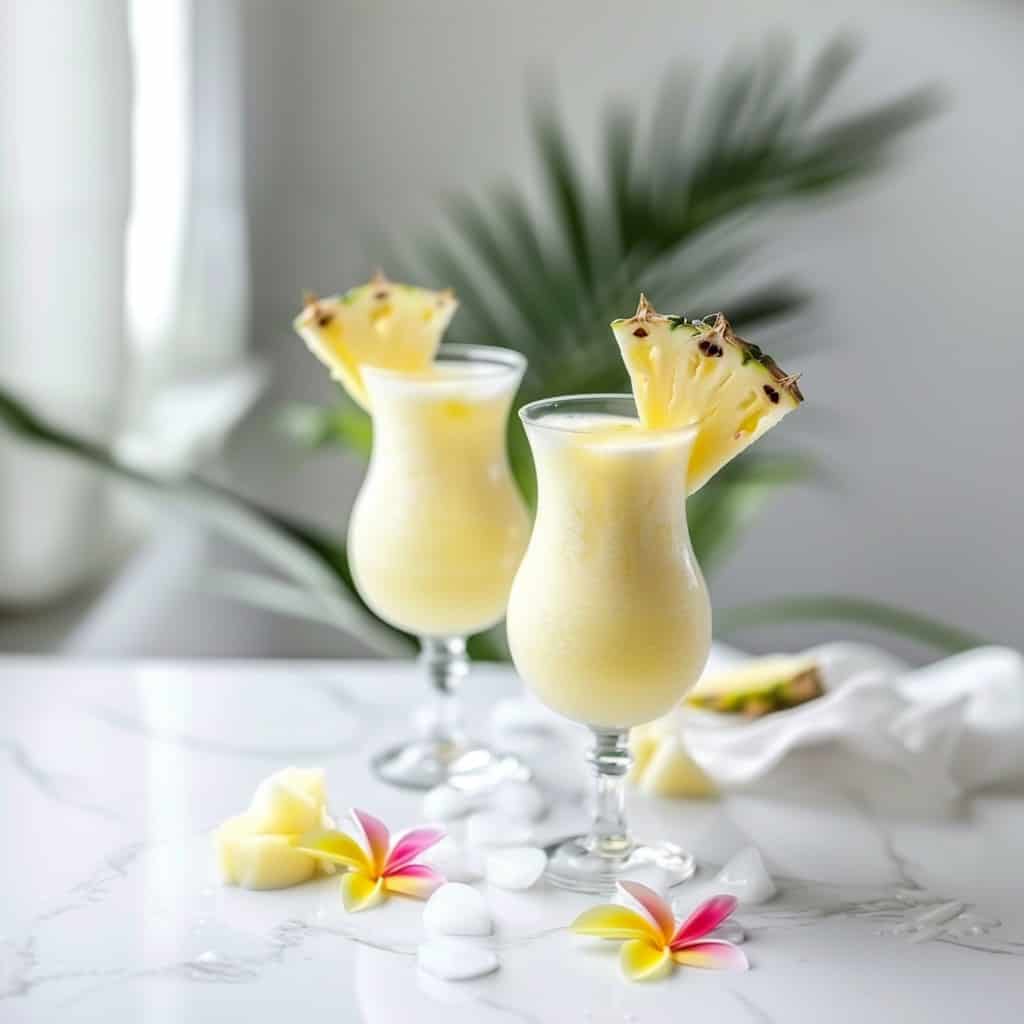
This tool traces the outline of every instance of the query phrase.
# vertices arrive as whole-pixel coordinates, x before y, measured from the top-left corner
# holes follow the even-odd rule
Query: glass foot
[[[425,740],[416,740],[385,750],[373,757],[371,763],[374,773],[382,780],[396,787],[427,790],[445,782],[466,792],[482,792],[496,787],[506,781],[524,781],[530,778],[531,772],[525,764],[513,755],[498,753],[474,743],[457,746]]]
[[[610,857],[594,852],[589,836],[578,836],[548,848],[549,861],[546,878],[556,886],[578,892],[599,895],[612,895],[618,881],[632,879],[640,881],[653,870],[658,872],[667,888],[680,883],[694,875],[696,864],[693,856],[674,844],[665,842],[651,844],[635,843],[624,856]]]

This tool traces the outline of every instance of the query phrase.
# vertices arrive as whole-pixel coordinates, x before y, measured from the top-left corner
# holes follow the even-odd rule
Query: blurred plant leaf
[[[367,413],[345,395],[335,407],[325,407],[307,403],[290,403],[280,411],[277,422],[282,432],[303,448],[317,449],[333,445],[340,445],[368,459],[372,444],[372,421]]]
[[[796,483],[810,481],[820,477],[821,471],[814,461],[807,456],[784,453],[766,453],[751,451],[728,465],[687,501],[687,514],[693,547],[702,568],[706,573],[711,573],[732,549],[745,529],[760,512],[768,500],[779,489]]]
[[[302,588],[260,573],[228,570],[211,570],[202,577],[201,588],[204,592],[217,594],[250,606],[289,617],[316,622],[337,628],[337,622],[312,595]]]
[[[801,79],[794,75],[791,47],[784,38],[765,45],[757,56],[732,58],[702,91],[682,64],[667,75],[646,133],[651,143],[641,144],[642,114],[621,103],[612,104],[603,118],[598,146],[599,174],[586,177],[549,89],[535,89],[529,114],[546,202],[536,213],[511,187],[484,193],[481,203],[461,195],[449,200],[450,226],[421,243],[419,268],[425,275],[455,287],[463,303],[452,333],[522,350],[538,368],[526,387],[529,399],[574,391],[573,371],[581,361],[616,359],[611,378],[620,389],[626,379],[607,330],[609,320],[630,311],[640,290],[648,291],[657,305],[694,314],[711,312],[700,267],[715,265],[718,279],[741,266],[752,243],[738,244],[737,233],[781,202],[807,199],[809,193],[846,186],[885,165],[899,138],[937,108],[935,92],[923,88],[854,116],[820,124],[818,112],[851,65],[857,46],[842,36],[828,46]],[[794,313],[806,297],[788,284],[715,298],[744,328],[773,316]]]
[[[947,653],[956,653],[990,643],[984,637],[881,601],[856,597],[832,595],[811,595],[775,598],[716,612],[715,623],[717,631],[722,635],[733,633],[740,629],[785,623],[818,621],[841,622],[866,626],[885,632],[897,634]]]
[[[414,648],[410,638],[380,621],[367,609],[354,589],[343,547],[323,537],[314,529],[263,509],[212,484],[191,477],[178,480],[163,480],[126,464],[105,447],[72,434],[46,421],[5,390],[0,389],[0,422],[21,439],[61,451],[138,488],[160,496],[245,547],[297,584],[337,627],[358,637],[380,653],[396,655],[409,653]]]

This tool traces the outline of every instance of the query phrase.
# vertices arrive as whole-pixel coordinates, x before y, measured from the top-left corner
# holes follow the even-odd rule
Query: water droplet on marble
[[[967,910],[956,919],[956,923],[961,926],[975,928],[979,929],[978,935],[992,929],[999,927],[1001,923],[998,919],[985,917],[976,913]]]
[[[916,916],[915,921],[919,926],[941,925],[947,923],[960,915],[967,908],[964,903],[957,901],[950,901],[934,907]]]

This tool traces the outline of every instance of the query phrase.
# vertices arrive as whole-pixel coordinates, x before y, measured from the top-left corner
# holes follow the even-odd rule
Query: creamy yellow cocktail
[[[617,882],[650,871],[667,886],[690,876],[694,858],[672,842],[638,843],[631,837],[625,819],[623,782],[630,765],[629,730],[670,712],[700,677],[711,642],[711,614],[707,590],[690,545],[685,499],[803,401],[795,378],[784,373],[763,350],[737,336],[721,313],[710,322],[657,314],[642,295],[635,315],[610,324],[632,381],[634,395],[585,395],[534,402],[520,410],[537,470],[538,512],[529,547],[512,587],[507,622],[511,654],[526,683],[547,706],[592,729],[595,743],[588,758],[595,772],[594,815],[590,833],[560,843],[551,851],[547,877],[557,885],[585,892],[612,892]]]
[[[673,708],[700,676],[710,646],[710,612],[706,588],[690,546],[685,515],[686,467],[695,433],[692,429],[645,432],[634,416],[615,415],[613,411],[633,413],[633,401],[622,396],[546,402],[536,414],[523,413],[538,473],[539,508],[532,538],[512,591],[508,612],[509,643],[516,665],[526,682],[548,706],[572,719],[592,726],[619,729],[650,721]]]
[[[487,346],[441,345],[441,338],[458,306],[454,294],[393,282],[378,273],[369,283],[325,299],[309,294],[294,326],[311,351],[373,420],[373,447],[368,474],[354,507],[348,538],[349,563],[359,595],[382,620],[419,637],[423,668],[436,697],[433,706],[416,712],[417,737],[374,756],[373,765],[379,777],[399,786],[428,788],[452,779],[463,788],[491,786],[503,778],[524,776],[525,768],[512,756],[496,754],[466,738],[455,690],[468,671],[466,637],[495,625],[504,616],[510,585],[530,533],[528,514],[510,472],[506,451],[506,428],[510,406],[527,364],[519,353]]]
[[[430,369],[412,374],[364,368],[363,377],[373,412],[374,440],[370,468],[354,509],[349,532],[349,553],[354,579],[366,603],[385,620],[419,636],[462,636],[486,629],[503,619],[512,581],[530,534],[526,507],[511,476],[506,453],[507,415],[526,362],[517,354],[494,349],[445,345]]]

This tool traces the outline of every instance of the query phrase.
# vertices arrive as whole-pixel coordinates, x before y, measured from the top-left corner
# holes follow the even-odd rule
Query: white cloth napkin
[[[686,709],[678,713],[686,745],[703,770],[721,785],[749,783],[779,764],[793,749],[835,742],[870,760],[898,765],[914,776],[923,772],[953,795],[1003,780],[1024,777],[1024,658],[1013,650],[991,646],[977,649],[914,670],[880,650],[864,645],[830,644],[807,651],[822,668],[826,695],[797,707],[748,721],[722,714]]]

